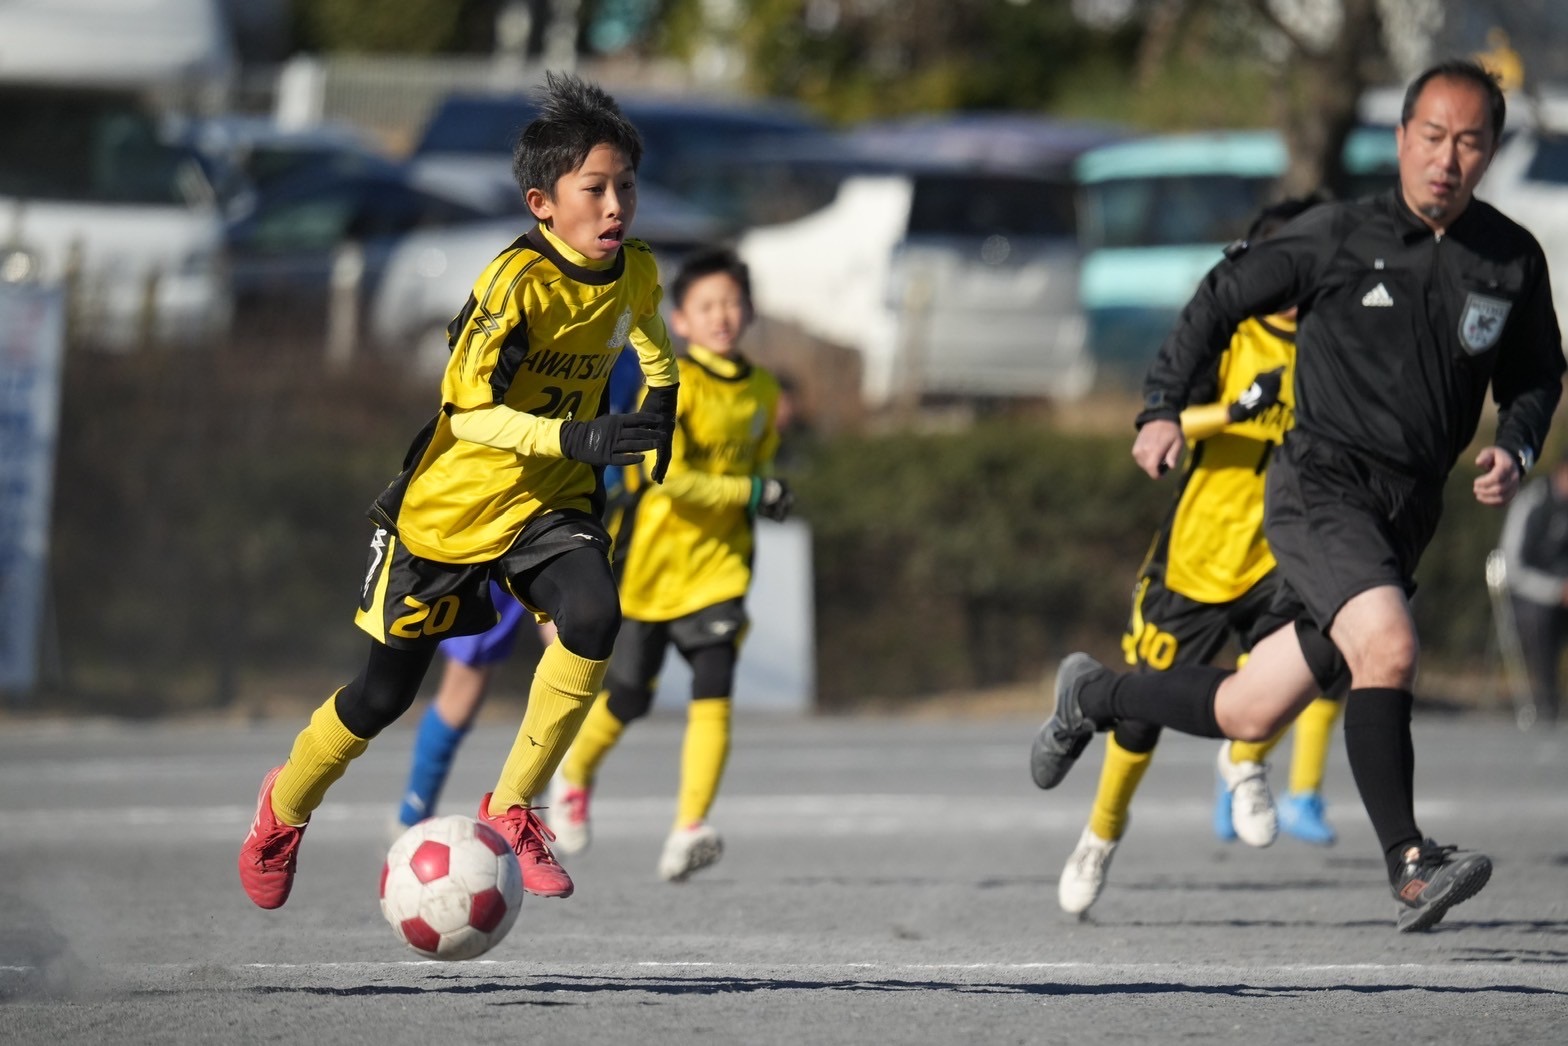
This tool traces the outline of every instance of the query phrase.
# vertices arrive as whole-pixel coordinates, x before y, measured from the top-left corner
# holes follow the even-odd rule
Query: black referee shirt
[[[1475,199],[1441,236],[1408,209],[1397,189],[1381,196],[1313,208],[1270,238],[1210,270],[1145,377],[1145,407],[1138,424],[1157,418],[1177,419],[1192,387],[1228,344],[1236,326],[1245,319],[1300,305],[1295,410],[1296,428],[1415,479],[1443,481],[1475,433],[1489,383],[1500,409],[1496,445],[1532,461],[1539,454],[1559,397],[1565,364],[1544,255],[1532,234],[1490,205]]]

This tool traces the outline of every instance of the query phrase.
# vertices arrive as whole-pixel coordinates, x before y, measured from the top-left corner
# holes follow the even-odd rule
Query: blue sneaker
[[[1337,840],[1337,834],[1325,821],[1325,805],[1320,793],[1316,792],[1288,793],[1278,805],[1279,827],[1287,834],[1307,843],[1323,846],[1332,846]]]
[[[1216,790],[1212,821],[1213,832],[1218,840],[1227,843],[1236,841],[1238,837],[1234,827],[1232,811],[1232,794],[1227,787],[1223,778],[1216,772]]]

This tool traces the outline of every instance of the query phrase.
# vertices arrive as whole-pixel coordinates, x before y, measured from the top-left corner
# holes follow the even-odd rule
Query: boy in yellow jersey
[[[717,250],[696,255],[686,262],[671,285],[674,330],[688,341],[687,354],[679,360],[681,395],[669,475],[661,488],[643,487],[622,514],[616,542],[625,555],[620,564],[623,623],[613,654],[605,692],[596,700],[555,781],[549,815],[560,847],[572,854],[589,842],[588,803],[597,769],[627,724],[648,712],[667,645],[673,644],[691,666],[693,677],[676,818],[657,867],[662,879],[678,882],[720,859],[723,841],[706,819],[720,783],[730,747],[731,700],[738,652],[748,624],[743,600],[750,585],[755,516],[784,520],[793,501],[787,484],[770,475],[778,443],[776,420],[780,389],[775,377],[747,361],[737,346],[753,315],[748,269],[730,250]]]
[[[661,482],[669,461],[679,375],[658,306],[661,295],[654,258],[644,243],[626,238],[636,212],[636,173],[642,141],[609,94],[574,77],[549,75],[538,116],[520,133],[513,171],[536,223],[482,271],[466,304],[448,328],[452,353],[441,383],[441,408],[414,440],[400,473],[371,507],[374,530],[356,623],[371,636],[366,664],[358,676],[327,699],[296,738],[287,762],[264,775],[254,821],[237,862],[243,887],[258,907],[278,908],[290,895],[303,831],[326,792],[376,735],[409,708],[441,640],[485,631],[497,622],[489,584],[494,579],[559,632],[538,663],[520,730],[494,790],[479,801],[478,817],[502,833],[518,856],[525,891],[564,898],[574,887],[547,845],[552,836],[528,802],[549,781],[601,686],[621,619],[609,557],[610,539],[599,517],[604,466],[633,464],[654,450],[653,480]],[[640,412],[610,415],[605,408],[607,377],[629,336],[649,387]]]
[[[1188,443],[1188,464],[1169,516],[1156,534],[1138,579],[1123,648],[1127,662],[1143,671],[1162,671],[1176,664],[1209,663],[1233,636],[1244,651],[1280,623],[1269,611],[1275,593],[1274,561],[1262,533],[1264,469],[1292,422],[1295,319],[1293,312],[1243,322],[1220,360],[1208,401],[1184,410],[1180,420]],[[1065,912],[1083,915],[1099,896],[1110,861],[1126,829],[1131,800],[1153,756],[1161,728],[1148,722],[1123,720],[1109,738],[1092,815],[1059,879],[1059,903]],[[1260,847],[1276,837],[1275,811],[1262,761],[1280,737],[1265,742],[1222,744],[1218,761],[1220,787],[1215,816],[1216,833]],[[1292,789],[1304,782],[1312,797],[1292,800],[1294,809],[1316,802],[1292,824],[1305,834],[1323,827],[1318,789],[1338,702],[1322,698],[1300,717]],[[1263,210],[1249,229],[1248,241],[1260,240],[1312,205],[1310,200],[1288,200]]]

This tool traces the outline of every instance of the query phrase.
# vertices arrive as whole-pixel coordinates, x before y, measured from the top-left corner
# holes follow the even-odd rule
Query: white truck
[[[62,282],[69,287],[73,339],[84,345],[124,351],[152,344],[208,345],[227,331],[230,297],[223,257],[223,223],[209,186],[194,157],[165,143],[159,134],[162,114],[209,108],[218,102],[233,68],[232,50],[218,0],[7,0],[0,4],[0,282]]]

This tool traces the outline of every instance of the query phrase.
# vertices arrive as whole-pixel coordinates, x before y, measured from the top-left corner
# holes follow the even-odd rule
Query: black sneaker
[[[1095,724],[1084,717],[1079,701],[1082,684],[1087,680],[1108,671],[1098,662],[1085,653],[1073,653],[1061,662],[1057,671],[1054,686],[1057,705],[1052,716],[1042,725],[1033,742],[1030,761],[1033,780],[1042,789],[1054,788],[1064,778],[1095,733]]]
[[[1398,932],[1415,932],[1427,930],[1438,923],[1450,908],[1474,896],[1488,883],[1492,868],[1491,858],[1479,853],[1459,853],[1456,846],[1441,846],[1427,838],[1420,845],[1407,848],[1398,877],[1392,887],[1398,906],[1396,918]]]

